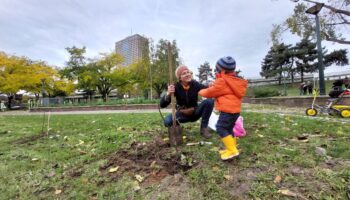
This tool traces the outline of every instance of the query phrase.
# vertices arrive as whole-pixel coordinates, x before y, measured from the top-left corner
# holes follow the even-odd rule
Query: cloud
[[[0,50],[10,53],[27,56],[32,59],[39,60],[44,60],[51,64],[63,67],[68,58],[65,47],[78,46],[87,46],[87,57],[95,57],[101,52],[113,52],[115,42],[135,33],[152,38],[157,43],[158,39],[176,40],[183,60],[197,74],[197,67],[207,61],[212,65],[222,56],[231,55],[237,60],[238,65],[246,77],[253,77],[259,75],[261,61],[266,54],[271,45],[268,40],[273,23],[280,23],[292,12],[294,4],[289,1],[281,0],[277,1],[259,0],[252,1],[242,0],[229,0],[225,1],[205,0],[178,1],[174,0],[149,0],[145,1],[139,0],[87,0],[81,1],[75,0],[28,0],[24,1],[16,0],[2,0],[0,8]]]

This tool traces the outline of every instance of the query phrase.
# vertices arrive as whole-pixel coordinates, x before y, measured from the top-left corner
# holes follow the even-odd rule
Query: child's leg
[[[216,126],[217,132],[220,136],[222,141],[223,142],[226,149],[227,150],[222,152],[221,157],[222,160],[226,160],[230,159],[239,155],[239,153],[237,149],[236,138],[233,137],[232,134],[233,127],[235,122],[239,116],[239,113],[232,114],[228,113],[221,112]]]

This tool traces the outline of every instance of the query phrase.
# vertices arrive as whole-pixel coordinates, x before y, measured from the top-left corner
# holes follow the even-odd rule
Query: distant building
[[[148,39],[139,35],[140,34],[136,34],[126,38],[115,43],[115,47],[116,53],[122,55],[124,58],[124,65],[129,65],[137,61],[147,57],[149,56],[149,46]]]

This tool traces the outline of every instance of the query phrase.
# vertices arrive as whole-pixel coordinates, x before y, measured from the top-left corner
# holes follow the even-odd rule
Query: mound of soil
[[[136,142],[132,143],[128,149],[123,149],[113,154],[107,159],[108,161],[106,165],[100,167],[100,171],[104,174],[108,176],[111,181],[117,180],[125,174],[129,174],[131,176],[139,175],[144,178],[141,185],[147,186],[158,183],[167,176],[176,174],[180,172],[189,170],[196,164],[197,164],[192,154],[183,152],[175,148],[170,147],[169,143],[165,143],[161,138],[155,138],[154,142],[144,143],[140,143]],[[110,173],[109,169],[118,167],[117,171]]]

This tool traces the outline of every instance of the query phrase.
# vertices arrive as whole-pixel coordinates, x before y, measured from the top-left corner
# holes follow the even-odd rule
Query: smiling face
[[[180,75],[180,82],[187,82],[185,83],[191,82],[192,78],[192,71],[185,69],[187,70],[182,71],[182,73]]]

